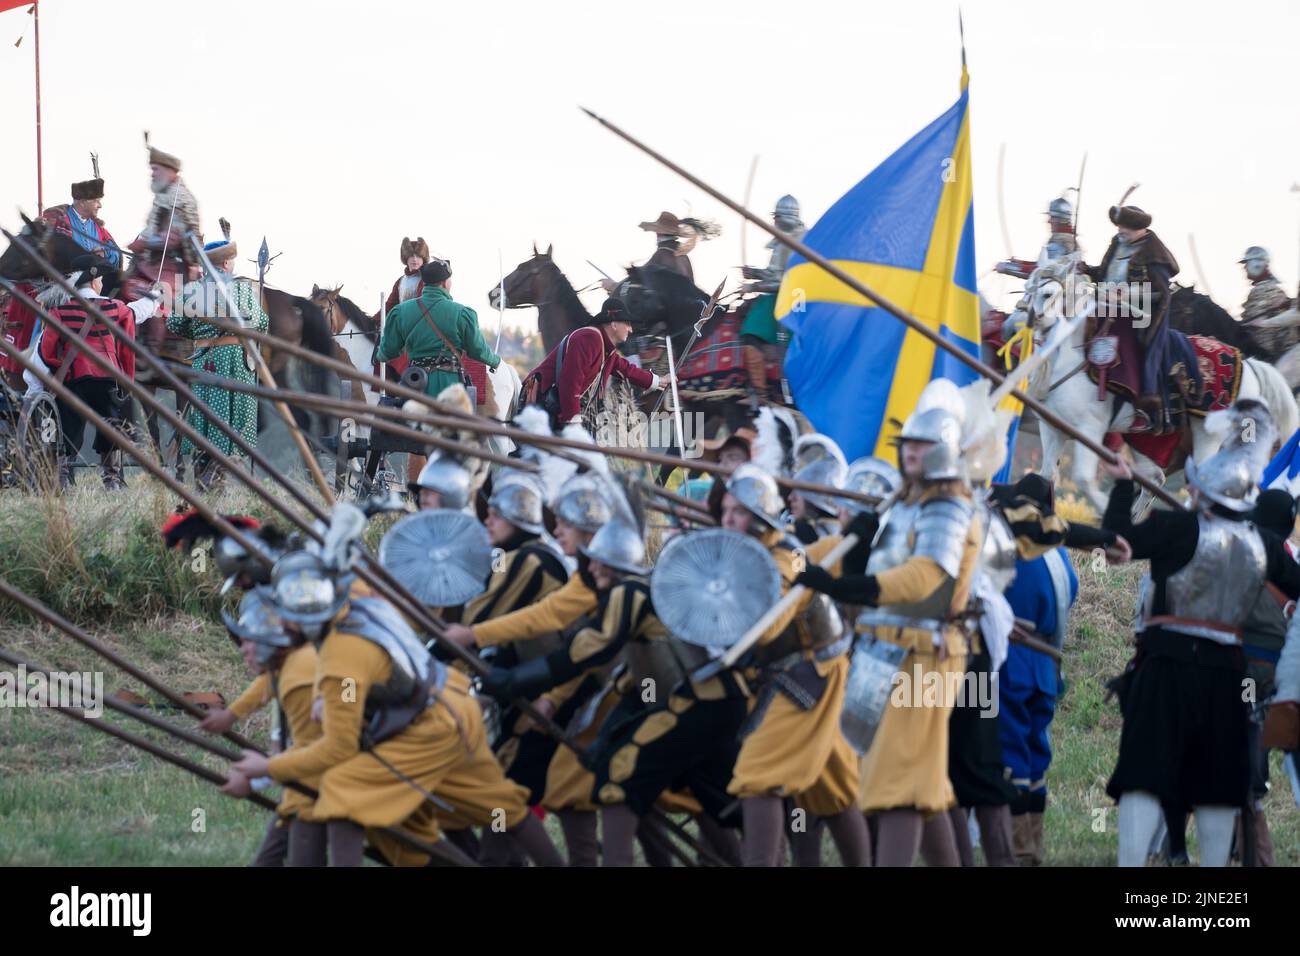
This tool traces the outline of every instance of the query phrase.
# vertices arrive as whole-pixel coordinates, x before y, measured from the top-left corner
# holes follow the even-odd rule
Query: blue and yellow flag
[[[950,109],[906,143],[837,202],[805,236],[806,244],[973,356],[979,356],[979,314],[975,262],[969,107],[966,74],[963,68],[961,97]],[[775,315],[793,333],[784,366],[796,403],[818,430],[837,440],[849,460],[873,453],[893,460],[887,444],[896,431],[889,420],[903,421],[913,410],[924,386],[933,378],[948,378],[963,386],[977,377],[972,370],[798,254],[792,256],[778,295]]]

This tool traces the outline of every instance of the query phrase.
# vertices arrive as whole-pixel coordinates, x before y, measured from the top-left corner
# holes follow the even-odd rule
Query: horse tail
[[[1278,430],[1278,440],[1284,443],[1300,426],[1300,411],[1290,387],[1285,378],[1276,368],[1260,359],[1246,359],[1247,363],[1256,374],[1260,382],[1261,400],[1265,402],[1273,416]]]

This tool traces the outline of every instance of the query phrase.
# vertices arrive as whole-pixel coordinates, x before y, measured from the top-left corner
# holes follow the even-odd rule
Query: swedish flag
[[[975,264],[968,79],[963,67],[961,97],[950,109],[912,138],[832,206],[803,239],[806,244],[970,354],[979,355],[979,314]],[[797,253],[791,260],[778,295],[775,315],[793,334],[784,366],[796,403],[817,429],[836,440],[850,460],[868,454],[886,454],[894,430],[889,420],[903,421],[912,411],[925,384],[933,378],[948,378],[963,386],[977,377],[968,367]]]

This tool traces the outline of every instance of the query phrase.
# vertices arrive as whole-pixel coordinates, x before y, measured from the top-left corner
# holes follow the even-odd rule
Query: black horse
[[[1193,286],[1176,286],[1171,295],[1169,317],[1170,327],[1184,333],[1212,337],[1239,350],[1248,358],[1267,358],[1260,353],[1249,334],[1249,329],[1236,320],[1232,315],[1212,300],[1209,295],[1197,292]]]

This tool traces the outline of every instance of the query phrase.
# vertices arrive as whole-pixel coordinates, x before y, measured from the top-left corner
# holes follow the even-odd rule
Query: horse
[[[1126,435],[1135,418],[1132,404],[1125,402],[1116,413],[1113,394],[1099,398],[1097,387],[1083,372],[1081,361],[1085,349],[1086,320],[1077,323],[1071,331],[1065,317],[1079,318],[1096,308],[1090,282],[1074,270],[1074,263],[1066,260],[1040,267],[1030,279],[1031,297],[1028,322],[1034,333],[1035,348],[1056,347],[1049,359],[1032,375],[1026,387],[1029,394],[1099,445],[1108,431]],[[1262,400],[1272,412],[1283,442],[1297,429],[1300,411],[1282,374],[1258,358],[1242,359],[1237,398]],[[1136,470],[1157,483],[1180,471],[1188,453],[1199,463],[1216,452],[1224,436],[1208,428],[1205,417],[1187,414],[1181,444],[1191,446],[1184,455],[1173,454],[1165,468],[1130,444]],[[1097,454],[1075,441],[1069,477],[1100,513],[1108,502],[1096,484]],[[1052,478],[1069,437],[1040,420],[1039,428],[1042,445],[1041,467],[1046,478]],[[1139,512],[1149,504],[1144,495],[1137,506]]]

